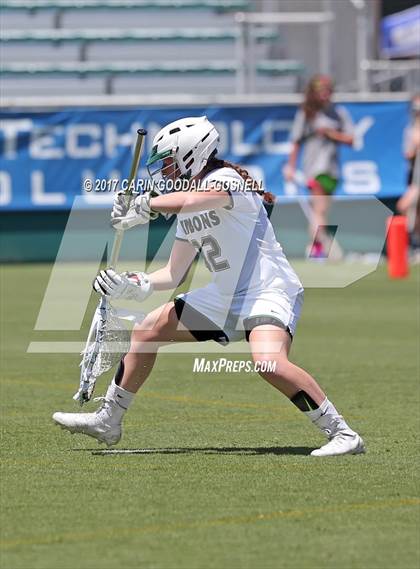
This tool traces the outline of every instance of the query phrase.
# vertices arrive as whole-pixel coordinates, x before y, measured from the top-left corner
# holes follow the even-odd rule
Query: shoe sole
[[[99,444],[106,444],[108,447],[116,445],[119,441],[121,437],[120,437],[114,442],[110,442],[104,439],[84,431],[83,431],[66,426],[60,423],[53,419],[55,425],[59,427],[63,430],[68,432],[73,435],[76,434],[82,434],[88,436],[97,440]]]
[[[311,452],[310,455],[318,458],[334,456],[356,455],[360,454],[364,454],[366,453],[366,449],[365,445],[363,441],[360,441],[360,442],[356,448],[350,451],[344,453],[332,454],[323,454],[319,455],[317,454],[313,454],[314,451]]]

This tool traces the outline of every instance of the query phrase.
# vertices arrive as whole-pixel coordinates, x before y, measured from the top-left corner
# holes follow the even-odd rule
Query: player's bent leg
[[[121,361],[118,369],[104,397],[96,398],[102,401],[101,407],[94,413],[55,413],[52,418],[58,425],[72,433],[81,433],[92,437],[109,446],[119,442],[122,432],[122,422],[124,415],[132,401],[135,394],[147,378],[152,370],[159,347],[172,342],[194,341],[194,337],[180,324],[176,315],[173,303],[169,303],[152,312],[141,324],[135,326],[132,335],[130,350]]]
[[[288,355],[291,344],[291,338],[289,332],[279,327],[271,325],[256,326],[249,334],[249,341],[252,355],[254,362],[275,362],[275,367],[274,371],[259,373],[263,378],[289,398],[328,438],[329,442],[319,449],[314,450],[311,454],[315,456],[329,456],[345,454],[357,454],[365,452],[363,440],[356,432],[352,430],[327,397],[313,377],[304,370],[289,361]],[[273,367],[260,365],[261,369],[273,369]]]
[[[130,349],[123,359],[116,377],[116,383],[129,392],[136,393],[146,380],[152,370],[159,348],[170,343],[189,342],[195,341],[194,337],[182,324],[179,320],[173,303],[169,303],[152,312],[139,324],[135,326],[132,333]]]
[[[325,399],[325,395],[315,380],[305,371],[289,361],[288,356],[291,344],[291,337],[288,331],[274,325],[262,325],[252,329],[249,336],[249,342],[252,355],[254,362],[275,362],[275,372],[265,372],[259,373],[263,378],[284,394],[291,399],[299,391],[305,391],[318,406]],[[260,365],[262,369],[269,367]]]

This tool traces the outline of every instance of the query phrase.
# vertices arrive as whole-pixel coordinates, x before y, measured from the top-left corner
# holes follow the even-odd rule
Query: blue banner
[[[86,207],[109,207],[116,187],[115,180],[127,178],[131,161],[131,150],[137,128],[142,127],[148,130],[145,151],[149,152],[154,135],[164,125],[179,118],[206,114],[215,124],[221,135],[220,155],[227,159],[242,164],[275,195],[283,195],[285,190],[281,170],[290,150],[289,135],[297,105],[255,106],[194,108],[123,110],[70,109],[59,112],[2,112],[0,127],[0,204],[1,210],[71,209],[75,195],[83,195]],[[387,103],[350,103],[345,105],[355,124],[356,140],[354,148],[344,147],[340,149],[342,175],[337,194],[350,196],[375,195],[382,198],[400,195],[404,189],[406,166],[401,150],[403,130],[408,120],[408,103],[391,102]],[[139,176],[147,177],[144,167]]]

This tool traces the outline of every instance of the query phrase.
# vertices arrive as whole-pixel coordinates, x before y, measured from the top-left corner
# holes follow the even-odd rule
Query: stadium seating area
[[[235,92],[236,78],[244,61],[237,55],[239,28],[235,21],[235,12],[258,8],[258,2],[247,0],[127,0],[82,0],[71,2],[60,0],[4,0],[3,4],[1,48],[2,52],[2,93],[6,96],[18,95],[24,91],[33,95],[52,94],[143,94],[159,92],[186,93],[226,93]],[[301,61],[270,58],[270,46],[280,41],[278,27],[265,25],[256,28],[254,58],[259,80],[259,88],[265,92],[297,90],[304,71]]]

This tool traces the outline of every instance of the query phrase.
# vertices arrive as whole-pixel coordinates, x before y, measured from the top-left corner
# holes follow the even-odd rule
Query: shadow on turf
[[[315,447],[292,447],[287,447],[196,447],[174,448],[123,449],[109,449],[99,450],[90,448],[88,449],[72,449],[78,451],[90,452],[94,455],[99,455],[103,456],[108,455],[147,454],[193,454],[197,453],[208,454],[225,454],[248,455],[309,455]]]

